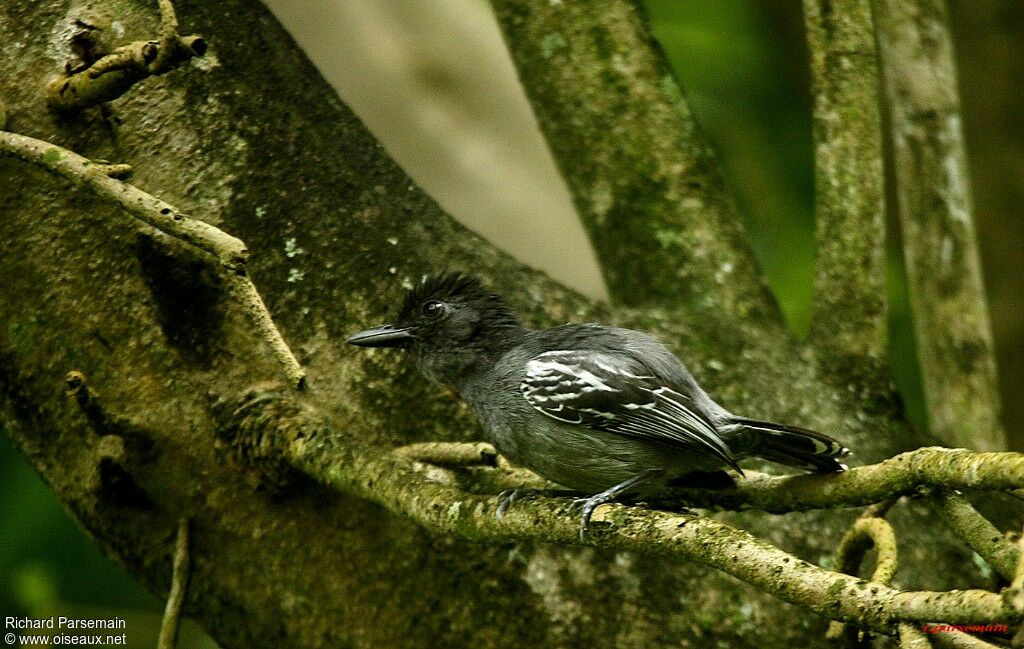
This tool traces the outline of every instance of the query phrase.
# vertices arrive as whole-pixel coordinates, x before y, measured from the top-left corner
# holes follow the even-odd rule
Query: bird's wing
[[[520,385],[521,394],[536,410],[559,421],[586,426],[590,428],[682,447],[715,456],[730,466],[736,467],[736,461],[708,418],[679,386],[658,377],[628,356],[583,350],[558,350],[540,354],[527,362],[526,374]]]

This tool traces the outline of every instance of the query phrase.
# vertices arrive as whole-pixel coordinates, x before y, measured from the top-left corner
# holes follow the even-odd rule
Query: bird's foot
[[[501,520],[508,509],[514,502],[523,498],[537,495],[544,492],[543,490],[531,488],[520,488],[518,489],[511,489],[503,491],[498,495],[499,504],[495,514],[497,520]]]
[[[575,509],[580,509],[581,513],[581,522],[579,532],[580,541],[584,541],[588,531],[593,512],[599,506],[613,500],[615,495],[609,495],[606,491],[586,498],[574,498],[570,506]]]
[[[577,494],[579,492],[555,489],[548,489],[528,488],[522,487],[517,489],[511,489],[503,491],[498,494],[499,505],[495,513],[496,519],[501,520],[506,512],[513,503],[524,498],[539,496],[545,496],[558,497]]]
[[[581,541],[585,540],[593,512],[599,506],[614,500],[624,493],[637,485],[650,479],[659,476],[665,471],[661,468],[653,468],[645,471],[590,497],[573,499],[572,506],[576,508],[580,508],[582,512],[579,536]]]

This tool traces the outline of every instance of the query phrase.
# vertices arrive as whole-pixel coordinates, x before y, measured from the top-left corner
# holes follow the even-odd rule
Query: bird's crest
[[[479,276],[456,271],[424,276],[421,282],[410,290],[405,296],[399,316],[400,321],[416,313],[425,302],[432,300],[472,304],[486,315],[490,324],[498,325],[507,324],[520,324],[518,319],[502,297],[490,291]]]

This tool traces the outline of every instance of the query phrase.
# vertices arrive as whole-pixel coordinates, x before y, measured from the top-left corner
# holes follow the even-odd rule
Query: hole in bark
[[[139,509],[151,510],[155,509],[155,505],[146,493],[138,485],[127,471],[110,459],[102,459],[99,465],[101,491],[100,496],[106,502],[118,505],[132,507]]]
[[[224,314],[222,301],[225,291],[221,279],[208,261],[195,252],[176,245],[162,243],[148,235],[138,235],[137,252],[144,279],[153,296],[157,319],[169,345],[179,352],[184,360],[203,369],[209,368],[215,355],[222,349]]]

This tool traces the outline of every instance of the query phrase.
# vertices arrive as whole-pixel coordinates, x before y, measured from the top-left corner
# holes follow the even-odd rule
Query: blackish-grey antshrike
[[[577,501],[583,511],[581,534],[585,533],[593,509],[625,492],[650,495],[683,478],[730,467],[741,472],[736,461],[754,456],[816,472],[835,472],[847,468],[838,461],[849,452],[842,444],[822,434],[804,428],[738,417],[712,400],[681,363],[662,343],[642,332],[593,324],[569,324],[536,331],[524,327],[504,300],[487,289],[479,278],[454,272],[428,277],[406,295],[396,322],[353,335],[347,342],[364,347],[400,347],[410,350],[424,376],[455,389],[474,409],[489,440],[505,458],[569,489],[590,495]],[[499,516],[519,494],[513,492],[503,495]]]

